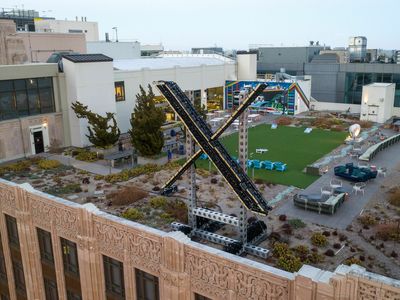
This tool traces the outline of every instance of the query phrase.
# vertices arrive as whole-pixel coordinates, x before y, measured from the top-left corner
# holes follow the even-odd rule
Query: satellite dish
[[[361,129],[361,126],[358,124],[354,124],[349,127],[349,131],[351,138],[355,139],[360,133]]]

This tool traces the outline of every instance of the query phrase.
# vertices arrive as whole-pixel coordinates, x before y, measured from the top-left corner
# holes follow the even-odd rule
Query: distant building
[[[0,65],[19,64],[26,62],[28,59],[26,51],[24,45],[23,40],[19,37],[18,37],[16,33],[16,29],[15,25],[12,20],[0,20]]]
[[[98,23],[96,22],[87,21],[86,17],[82,17],[80,22],[77,17],[76,20],[59,20],[38,18],[34,20],[35,24],[36,32],[57,33],[81,33],[85,34],[86,41],[98,41],[99,39]]]
[[[273,74],[280,71],[281,68],[284,68],[286,72],[291,75],[304,75],[304,64],[311,62],[314,56],[318,55],[320,51],[325,49],[325,47],[318,44],[314,44],[312,41],[309,46],[301,47],[262,47],[258,48],[258,62],[257,66],[259,74],[264,74],[269,73]]]
[[[91,42],[87,42],[87,53],[101,53],[112,58],[116,60],[123,59],[133,59],[140,58],[141,54],[141,46],[138,41],[130,42],[122,42],[100,41],[93,41]]]
[[[159,44],[141,44],[140,48],[141,52],[141,56],[156,56],[163,52],[164,50],[164,48],[162,44],[161,43]]]
[[[339,63],[348,63],[349,61],[349,53],[347,49],[334,49],[330,50],[322,50],[320,51],[320,55],[333,54],[335,54],[338,58]]]
[[[219,47],[199,47],[197,48],[192,48],[191,51],[192,54],[224,54],[223,48]]]
[[[350,37],[349,40],[349,54],[350,62],[366,62],[367,60],[367,38],[363,36],[357,36],[355,37]]]
[[[34,10],[14,9],[8,9],[2,8],[0,11],[0,19],[10,20],[14,21],[16,28],[17,31],[25,31],[34,32],[35,30],[35,24],[34,20],[40,17],[39,12]],[[43,19],[53,19],[55,18],[41,17]]]

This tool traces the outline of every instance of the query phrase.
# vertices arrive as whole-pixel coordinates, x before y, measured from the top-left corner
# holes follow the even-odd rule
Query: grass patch
[[[294,127],[280,126],[276,129],[271,129],[271,126],[263,124],[249,129],[249,159],[254,159],[286,162],[288,169],[284,172],[254,169],[254,177],[266,182],[287,185],[292,185],[301,188],[305,188],[320,177],[314,176],[303,173],[303,169],[330,152],[344,142],[347,133],[343,132],[336,132],[319,129],[315,129],[309,134],[304,133],[305,127]],[[220,139],[232,156],[238,157],[238,134],[236,133]],[[199,160],[195,163],[198,167],[208,170],[209,166],[208,160]],[[257,148],[265,148],[269,150],[266,153],[260,154],[255,153]],[[250,168],[247,175],[252,176],[252,171]],[[217,169],[212,165],[211,170]]]

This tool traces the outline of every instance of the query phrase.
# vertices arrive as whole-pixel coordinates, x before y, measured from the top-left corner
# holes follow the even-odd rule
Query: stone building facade
[[[102,212],[91,204],[80,205],[36,191],[28,185],[20,185],[0,180],[0,230],[1,234],[0,261],[0,292],[3,299],[97,299],[173,299],[179,300],[212,299],[216,300],[263,299],[316,299],[320,300],[341,299],[383,299],[392,300],[400,298],[400,282],[389,278],[366,272],[362,267],[339,266],[335,272],[328,272],[306,265],[297,273],[290,273],[193,242],[180,232],[164,232]]]

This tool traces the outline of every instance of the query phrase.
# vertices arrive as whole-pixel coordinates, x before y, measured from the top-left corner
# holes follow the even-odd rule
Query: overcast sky
[[[163,43],[166,49],[188,50],[192,47],[207,46],[220,46],[226,49],[247,49],[250,44],[265,44],[293,46],[306,45],[311,40],[335,47],[347,46],[349,36],[362,35],[368,38],[368,48],[400,49],[400,31],[399,0],[289,0],[206,0],[197,1],[187,0],[114,0],[110,1],[68,0],[64,1],[50,0],[2,0],[0,7],[34,9],[45,15],[61,19],[75,19],[75,16],[86,16],[88,21],[97,21],[99,25],[100,38],[104,40],[104,32],[109,32],[111,37],[115,37],[112,27],[118,27],[119,40],[129,40],[136,39],[143,43]]]

